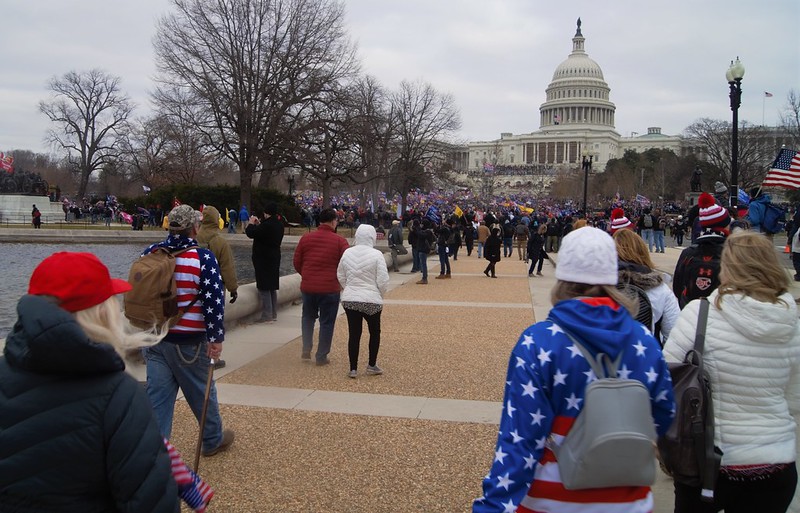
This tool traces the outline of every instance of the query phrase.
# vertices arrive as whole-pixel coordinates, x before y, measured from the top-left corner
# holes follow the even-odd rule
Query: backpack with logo
[[[785,227],[785,219],[786,217],[784,209],[769,202],[765,207],[762,225],[764,231],[770,234],[774,234],[782,232]]]
[[[604,352],[594,356],[572,336],[567,334],[589,363],[597,378],[586,386],[582,409],[560,446],[555,444],[551,437],[547,445],[555,453],[562,482],[568,490],[622,486],[651,486],[656,480],[656,460],[653,448],[656,436],[649,390],[638,380],[619,378],[617,372],[622,359],[622,352],[614,362]]]
[[[723,453],[714,444],[714,418],[711,386],[707,375],[704,371],[703,354],[709,303],[706,298],[702,298],[698,318],[695,340],[693,349],[688,351],[682,363],[669,363],[676,404],[676,416],[667,433],[658,439],[658,450],[663,467],[676,481],[690,486],[701,487],[701,500],[709,502],[713,501],[715,484]]]
[[[178,308],[177,285],[174,275],[177,256],[186,251],[197,248],[197,245],[171,252],[168,248],[157,247],[147,254],[139,258],[132,264],[128,279],[133,288],[124,295],[124,305],[125,315],[134,326],[142,329],[161,328],[166,322],[171,328],[181,317],[198,300],[198,296],[186,307],[182,309]]]
[[[643,219],[643,226],[646,228],[653,228],[653,218],[651,214],[645,214],[644,218]]]
[[[679,306],[682,309],[692,300],[707,296],[719,286],[720,263],[723,244],[715,244],[711,246],[700,245],[696,247],[702,248],[705,252],[698,252],[679,261],[677,266],[681,268],[682,281],[681,286],[681,292],[678,296]]]

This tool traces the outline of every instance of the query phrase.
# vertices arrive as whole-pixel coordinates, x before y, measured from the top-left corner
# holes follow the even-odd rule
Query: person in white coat
[[[797,305],[789,291],[790,277],[779,261],[772,242],[762,235],[751,231],[744,231],[728,236],[721,257],[720,285],[710,296],[704,354],[704,364],[711,384],[715,422],[715,443],[723,453],[713,504],[701,503],[700,488],[675,482],[675,512],[711,511],[776,513],[785,511],[792,500],[797,483],[796,456],[796,424],[792,414],[800,413],[800,331]],[[685,306],[663,349],[667,362],[680,362],[693,347],[700,300],[693,300]]]
[[[347,318],[349,334],[348,348],[350,367],[349,377],[356,379],[361,336],[363,328],[363,321],[366,320],[369,332],[369,355],[366,373],[370,375],[380,375],[384,371],[376,365],[380,344],[380,322],[383,305],[383,295],[386,291],[389,281],[389,275],[383,252],[374,248],[377,237],[375,227],[363,223],[356,230],[353,247],[347,249],[340,260],[337,271],[338,280],[343,290],[341,294],[341,302]]]
[[[679,303],[667,281],[670,276],[656,269],[645,241],[637,234],[631,230],[619,230],[613,235],[619,256],[619,275],[620,283],[629,283],[637,286],[644,290],[651,305],[652,317],[652,323],[648,327],[662,346],[668,337],[680,313]]]

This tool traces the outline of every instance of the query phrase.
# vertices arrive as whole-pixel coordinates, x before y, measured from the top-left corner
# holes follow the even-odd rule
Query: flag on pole
[[[426,213],[425,217],[429,219],[437,224],[441,224],[441,217],[439,213],[437,208],[434,206],[430,206],[432,207],[429,207]]]
[[[782,148],[775,160],[772,164],[762,184],[762,187],[776,186],[791,189],[800,189],[800,153],[791,149]]]
[[[738,201],[739,205],[749,205],[750,199],[750,197],[748,193],[741,188],[739,188],[738,191]]]
[[[644,206],[647,206],[651,203],[649,199],[644,196],[640,194],[636,194],[635,201],[640,204]]]
[[[773,97],[773,94],[769,92],[764,91],[764,96],[768,98]]]
[[[488,162],[484,164],[484,172],[486,173],[490,173],[494,172],[494,167],[490,162],[489,164]]]
[[[4,170],[9,173],[13,173],[14,166],[13,165],[14,157],[10,156],[4,156],[0,152],[0,169]]]
[[[460,210],[460,207],[456,205],[454,210],[454,214],[459,218],[460,218],[463,216],[463,212],[461,208]]]

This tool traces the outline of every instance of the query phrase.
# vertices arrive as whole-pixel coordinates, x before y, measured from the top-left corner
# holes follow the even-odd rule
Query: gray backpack
[[[651,486],[656,480],[656,433],[651,411],[650,395],[648,389],[638,380],[617,378],[617,371],[622,359],[622,354],[613,362],[608,355],[601,353],[595,357],[573,337],[567,334],[589,363],[597,378],[586,387],[582,410],[560,446],[551,439],[548,445],[556,455],[562,482],[567,489],[605,488],[619,486]]]

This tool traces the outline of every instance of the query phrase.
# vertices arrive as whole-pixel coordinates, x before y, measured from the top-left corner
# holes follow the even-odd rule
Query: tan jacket
[[[200,228],[197,234],[196,238],[199,244],[206,247],[212,251],[218,260],[223,281],[226,289],[230,292],[236,291],[238,287],[234,257],[230,244],[225,237],[221,235],[219,224],[220,218],[219,210],[212,206],[205,206],[203,210],[203,216]]]
[[[480,243],[485,243],[489,236],[490,236],[490,232],[489,227],[483,224],[480,224],[477,230],[478,236],[477,241]]]

